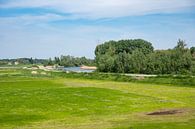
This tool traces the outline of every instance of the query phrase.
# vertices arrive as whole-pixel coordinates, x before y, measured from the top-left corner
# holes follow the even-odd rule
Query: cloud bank
[[[142,15],[154,13],[165,13],[178,11],[187,8],[195,6],[195,0],[71,0],[73,1],[67,0],[16,0],[8,0],[8,2],[3,2],[5,3],[0,4],[0,8],[37,8],[37,7],[53,9],[54,10],[63,13],[69,13],[80,18],[111,18],[128,16],[135,15]]]

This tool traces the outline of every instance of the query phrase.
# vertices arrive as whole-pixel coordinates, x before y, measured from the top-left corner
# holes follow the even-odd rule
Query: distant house
[[[17,61],[13,63],[16,65],[18,65],[20,63]]]
[[[12,63],[10,62],[8,62],[8,65],[12,65]]]
[[[45,69],[48,70],[53,70],[55,68],[52,66],[45,66]]]
[[[44,66],[40,65],[38,65],[39,70],[40,69],[44,69]]]

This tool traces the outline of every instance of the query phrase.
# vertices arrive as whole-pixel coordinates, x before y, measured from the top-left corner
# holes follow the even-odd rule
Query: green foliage
[[[56,64],[60,64],[60,58],[58,57],[54,57],[54,63]]]
[[[113,57],[107,54],[105,54],[99,59],[98,60],[100,61],[97,62],[97,66],[100,68],[99,71],[107,72],[111,71],[114,72],[114,65],[115,57]]]
[[[192,48],[190,49],[186,48],[186,45],[184,41],[179,39],[177,45],[174,49],[164,50],[157,50],[153,51],[153,47],[152,46],[149,42],[142,40],[138,39],[140,40],[130,40],[110,41],[105,43],[97,46],[95,52],[96,56],[96,60],[98,68],[99,71],[104,72],[128,73],[133,73],[154,74],[193,74],[194,72],[195,62],[193,62],[193,58],[194,49]]]
[[[128,72],[133,73],[144,73],[146,68],[146,55],[143,55],[145,54],[141,51],[137,49],[134,51],[133,52],[130,56],[130,63],[129,61],[130,69],[129,67],[130,71]]]
[[[49,58],[47,65],[53,65],[54,64],[51,58]]]
[[[8,65],[8,62],[3,60],[0,60],[0,66],[3,66]]]
[[[155,52],[148,55],[147,58],[147,65],[145,73],[154,74],[169,74],[173,73],[177,74],[178,73],[185,74],[189,73],[192,66],[192,60],[191,55],[188,49],[186,52],[182,52],[178,49],[173,49],[175,50],[167,50],[155,51]]]
[[[32,56],[29,60],[29,63],[32,64],[34,63],[33,58],[32,60]]]
[[[56,64],[58,64],[62,66],[69,67],[74,66],[89,65],[87,66],[95,65],[94,60],[90,59],[88,59],[85,57],[80,57],[82,58],[70,56],[63,56],[63,55],[59,58],[55,59]]]
[[[123,53],[125,51],[126,53],[130,53],[131,54],[134,50],[138,49],[144,53],[145,54],[151,53],[153,51],[153,47],[151,43],[141,39],[137,39],[133,40],[126,40],[112,41],[106,42],[103,44],[97,46],[95,50],[95,55],[97,56],[105,54],[111,49],[112,49],[113,53],[116,54]]]
[[[115,69],[116,71],[114,72],[123,73],[125,72],[125,62],[127,58],[125,58],[126,56],[126,52],[124,51],[123,53],[119,53],[117,57],[116,56],[115,65]]]
[[[25,65],[40,64],[47,64],[48,62],[48,60],[46,59],[40,59],[26,58],[20,58],[16,59],[1,59],[0,62],[0,66],[3,66],[16,65],[13,63],[18,62],[19,64],[17,65]]]
[[[17,65],[32,65],[34,64],[39,65],[37,64],[46,65],[44,66],[49,65],[59,65],[68,67],[73,66],[80,66],[82,65],[95,66],[95,63],[93,59],[88,59],[85,57],[80,57],[82,58],[70,56],[63,56],[63,55],[60,57],[55,57],[53,61],[52,58],[46,59],[40,59],[26,58],[10,59],[1,59],[0,62],[0,66],[4,66],[15,65],[14,63],[16,62],[20,63]]]
[[[146,64],[143,62],[145,59],[145,55],[150,53],[153,52],[153,46],[148,42],[144,40],[140,39],[137,39],[133,40],[128,40],[110,41],[105,43],[97,46],[95,51],[96,57],[96,61],[98,68],[99,71],[104,72],[111,72],[126,73],[133,72],[131,73],[143,72],[144,70],[142,66],[141,66],[142,65]],[[135,66],[138,66],[137,70],[136,68],[135,70]],[[140,63],[141,61],[141,65],[140,65]]]
[[[177,46],[173,49],[177,49],[184,50],[187,45],[184,40],[179,39],[177,43]]]
[[[190,50],[191,53],[193,58],[195,59],[195,47],[191,47]]]

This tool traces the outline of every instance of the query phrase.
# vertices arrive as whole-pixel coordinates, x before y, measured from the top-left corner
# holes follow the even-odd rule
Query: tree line
[[[187,48],[185,43],[183,40],[179,40],[177,44],[173,49],[163,50],[154,50],[152,43],[149,42],[141,39],[136,39],[134,40],[128,40],[110,41],[106,42],[103,44],[97,46],[95,50],[95,55],[96,55],[95,59],[98,69],[98,71],[102,72],[125,73],[130,73],[153,74],[176,74],[180,73],[184,74],[189,73],[195,73],[195,47]]]
[[[38,59],[34,58],[36,59],[30,58],[18,58],[16,59],[0,59],[0,66],[12,65],[16,65],[15,64],[16,61],[19,65],[23,65],[36,64],[47,64],[48,60],[46,59]]]
[[[55,65],[53,64],[67,67],[71,67],[85,65],[91,66],[96,64],[95,63],[93,59],[89,59],[85,57],[76,57],[68,55],[66,56],[62,55],[59,57],[54,57],[53,61],[51,58],[49,59],[47,65]]]
[[[84,65],[88,65],[90,66],[95,65],[94,60],[92,59],[88,59],[85,57],[75,57],[67,55],[67,56],[62,55],[59,57],[54,57],[54,59],[51,58],[47,59],[40,59],[26,58],[10,59],[0,59],[0,66],[15,65],[15,63],[16,61],[18,65],[46,65],[44,66],[49,65],[58,65],[60,66],[71,67]]]

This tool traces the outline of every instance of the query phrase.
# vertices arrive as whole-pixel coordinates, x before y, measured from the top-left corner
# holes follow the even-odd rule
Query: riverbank
[[[98,68],[94,66],[84,66],[84,65],[80,67],[81,69],[88,70],[96,70]]]

